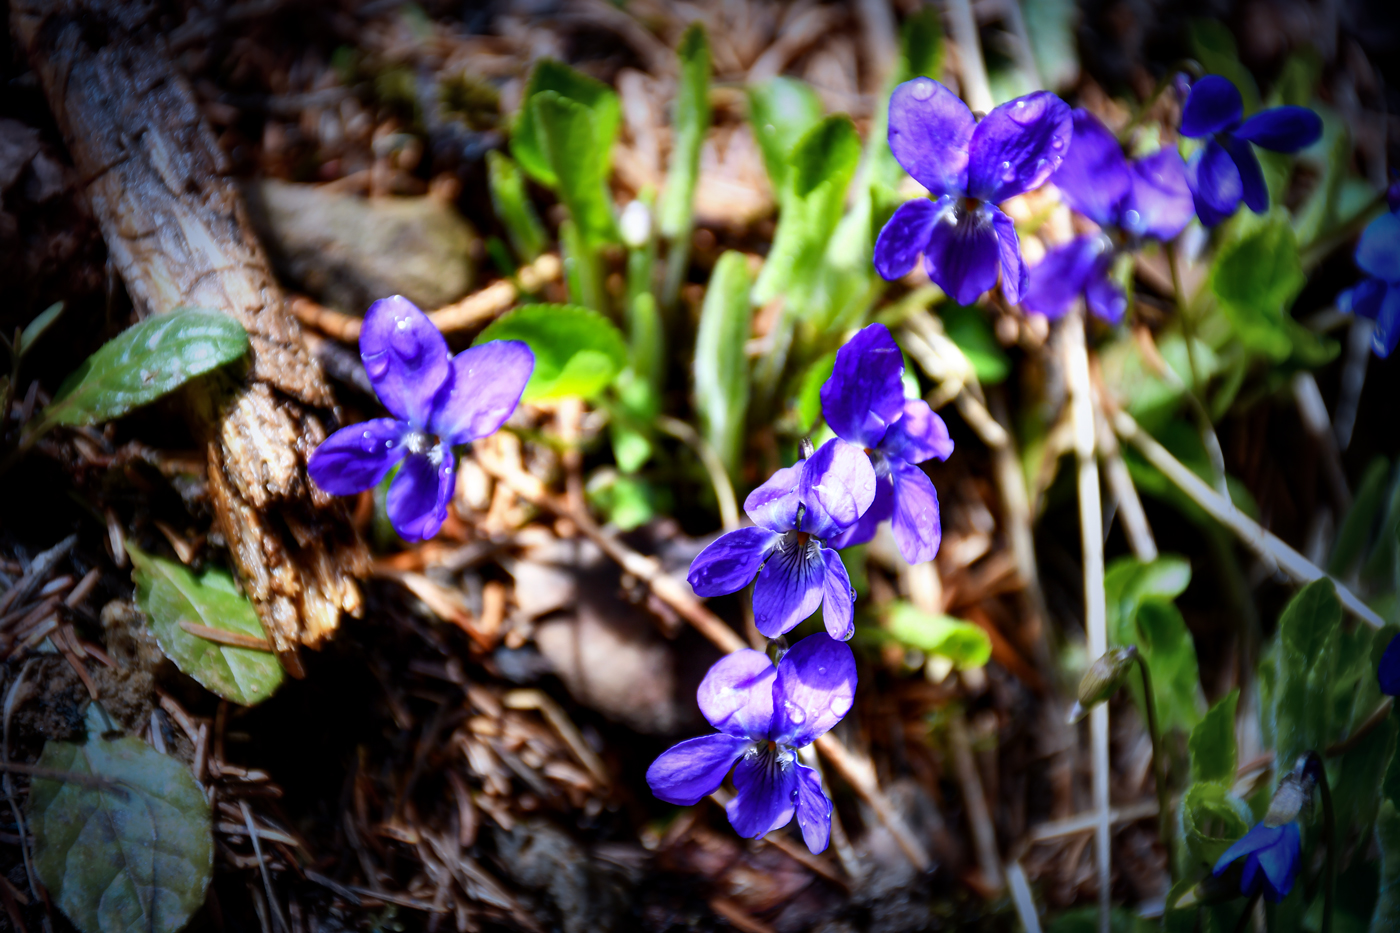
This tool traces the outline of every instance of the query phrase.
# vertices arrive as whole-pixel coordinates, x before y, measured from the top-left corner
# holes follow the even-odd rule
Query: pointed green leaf
[[[572,219],[588,243],[595,245],[616,241],[618,237],[610,193],[607,187],[608,167],[604,145],[599,136],[595,111],[552,90],[533,95],[530,101],[542,149],[556,176],[556,188]]]
[[[1137,642],[1131,631],[1137,609],[1145,599],[1155,597],[1171,601],[1184,592],[1191,579],[1190,563],[1178,555],[1163,555],[1150,562],[1142,562],[1131,556],[1116,559],[1109,564],[1105,573],[1105,590],[1109,641],[1111,645],[1119,646]]]
[[[1229,786],[1235,779],[1236,765],[1235,716],[1239,695],[1238,688],[1216,703],[1191,731],[1189,742],[1191,783],[1215,781]]]
[[[1305,282],[1295,236],[1286,214],[1281,213],[1239,239],[1226,242],[1219,251],[1210,274],[1210,286],[1235,334],[1246,347],[1280,361],[1287,357],[1294,344],[1284,320],[1288,318],[1287,310]]]
[[[248,707],[268,698],[283,683],[283,668],[273,653],[219,644],[186,632],[178,623],[185,621],[236,634],[265,638],[263,629],[250,601],[236,590],[232,578],[223,570],[208,568],[198,578],[181,564],[144,553],[128,540],[126,549],[132,560],[137,602],[147,617],[161,650],[179,669],[219,696]]]
[[[1253,816],[1246,805],[1221,784],[1206,782],[1193,784],[1188,788],[1181,803],[1183,835],[1188,853],[1197,867],[1211,869],[1228,848],[1248,830],[1253,821]]]
[[[824,120],[803,136],[793,151],[790,161],[794,194],[804,199],[822,184],[852,174],[861,154],[859,137],[851,120],[843,115],[837,115]]]
[[[65,308],[64,302],[60,301],[51,305],[32,320],[22,331],[16,350],[17,354],[21,356],[29,352],[33,345],[56,320]]]
[[[992,647],[989,635],[979,626],[950,616],[928,613],[904,601],[894,601],[888,606],[887,629],[894,638],[907,646],[952,659],[962,669],[985,666],[991,656]]]
[[[627,362],[627,349],[620,332],[606,317],[588,309],[570,305],[535,304],[524,306],[494,322],[477,337],[474,344],[500,339],[520,340],[529,345],[535,356],[535,369],[522,397],[527,401],[575,396],[591,399],[611,383]]]
[[[90,783],[36,777],[31,784],[28,808],[34,835],[34,868],[53,901],[83,933],[177,933],[203,903],[213,869],[212,815],[204,794],[186,766],[135,738],[104,739],[93,734],[82,744],[48,741],[37,764],[39,768],[97,779]]]
[[[822,117],[823,111],[820,99],[810,85],[795,78],[776,77],[748,89],[749,119],[775,193],[783,191],[786,183],[789,157],[794,146]]]
[[[745,348],[751,329],[749,296],[750,282],[745,256],[738,251],[728,251],[721,256],[712,273],[702,309],[696,340],[694,363],[695,403],[702,433],[732,476],[737,476],[742,452],[749,395],[749,371]]]
[[[529,199],[520,169],[511,159],[498,151],[490,150],[486,156],[490,194],[494,212],[505,228],[517,258],[523,262],[531,262],[542,253],[547,243],[547,234]]]
[[[115,418],[177,389],[187,381],[243,356],[248,347],[248,335],[233,317],[210,310],[186,309],[153,316],[135,325],[101,347],[64,381],[53,403],[44,411],[43,422],[47,425],[91,425]]]
[[[701,146],[710,124],[709,88],[711,65],[711,53],[704,27],[697,20],[689,26],[683,35],[678,51],[680,71],[672,125],[673,143],[666,183],[659,208],[659,224],[662,235],[670,239],[688,234],[691,226],[694,193],[698,177]]]
[[[606,85],[575,70],[559,61],[545,58],[537,62],[529,77],[519,113],[512,131],[511,152],[524,170],[542,184],[553,187],[559,183],[554,167],[549,159],[531,102],[536,95],[548,91],[586,107],[593,114],[595,138],[604,176],[610,166],[611,148],[621,123],[621,106],[616,93]]]
[[[1278,760],[1290,764],[1307,751],[1324,749],[1332,740],[1333,709],[1331,687],[1336,668],[1342,608],[1331,580],[1324,578],[1306,586],[1288,604],[1279,621],[1276,649],[1272,656],[1275,667],[1272,708],[1261,711],[1269,717]]]
[[[1179,611],[1171,602],[1155,597],[1144,600],[1136,613],[1137,644],[1149,666],[1159,721],[1163,730],[1178,728],[1189,732],[1200,721],[1205,704],[1200,685],[1199,669],[1193,640]],[[1134,696],[1140,699],[1140,684],[1130,680]]]

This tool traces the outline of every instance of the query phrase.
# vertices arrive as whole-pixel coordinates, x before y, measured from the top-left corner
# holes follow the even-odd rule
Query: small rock
[[[318,186],[263,179],[244,186],[251,217],[279,273],[328,305],[350,313],[362,313],[374,300],[398,293],[428,311],[464,297],[472,285],[475,232],[453,207],[434,197],[399,197],[367,198]]]

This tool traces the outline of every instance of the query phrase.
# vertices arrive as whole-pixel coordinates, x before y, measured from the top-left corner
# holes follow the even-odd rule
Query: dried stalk
[[[957,46],[960,68],[959,74],[964,98],[971,110],[984,113],[990,112],[994,103],[982,54],[978,29],[970,0],[948,0],[947,14],[953,39]]]
[[[994,830],[982,785],[975,763],[962,711],[958,710],[948,717],[948,738],[954,761],[954,767],[962,790],[980,870],[987,889],[1000,892],[1004,884]]]
[[[1095,456],[1095,424],[1092,391],[1081,311],[1076,309],[1066,320],[1063,330],[1065,363],[1073,422],[1074,444],[1078,466],[1077,475],[1084,575],[1087,654],[1091,658],[1101,657],[1107,650],[1101,499],[1098,471]],[[1109,933],[1111,897],[1108,706],[1100,703],[1091,710],[1091,736],[1094,806],[1099,819],[1095,838],[1099,886],[1100,933]]]
[[[1146,459],[1189,497],[1220,523],[1235,533],[1242,542],[1262,558],[1274,565],[1296,583],[1306,584],[1325,577],[1331,580],[1345,609],[1371,626],[1381,628],[1385,623],[1378,614],[1363,602],[1341,582],[1327,574],[1280,539],[1261,527],[1194,474],[1124,412],[1116,411],[1113,415],[1114,427],[1119,436],[1139,449]]]

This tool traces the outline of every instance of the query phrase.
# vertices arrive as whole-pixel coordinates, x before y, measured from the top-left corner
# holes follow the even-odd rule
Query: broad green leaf
[[[779,76],[748,89],[749,118],[774,190],[782,193],[786,184],[790,156],[794,145],[822,118],[823,110],[820,99],[810,85],[797,79]]]
[[[1220,75],[1232,81],[1240,91],[1244,107],[1244,115],[1249,116],[1259,109],[1261,101],[1259,89],[1250,71],[1241,63],[1233,34],[1222,22],[1210,19],[1195,19],[1190,22],[1190,41],[1196,57],[1208,73]]]
[[[1375,840],[1381,856],[1381,871],[1378,897],[1371,920],[1369,933],[1391,933],[1400,928],[1400,814],[1397,810],[1395,802],[1387,799],[1380,808],[1375,831]]]
[[[1155,597],[1171,601],[1184,592],[1191,579],[1190,564],[1186,559],[1175,555],[1163,555],[1150,562],[1143,562],[1129,555],[1116,559],[1109,564],[1105,573],[1105,590],[1109,644],[1119,646],[1137,642],[1132,635],[1132,628],[1137,610],[1144,599]]]
[[[149,933],[177,933],[203,904],[213,868],[212,814],[203,792],[185,765],[132,737],[105,739],[92,732],[83,744],[48,741],[37,764],[39,768],[97,779],[91,784],[36,777],[31,784],[28,808],[35,840],[34,868],[54,902],[83,933],[122,933],[139,930]]]
[[[542,184],[552,187],[558,185],[558,178],[547,154],[532,102],[535,96],[548,91],[585,107],[592,113],[594,138],[597,150],[585,156],[591,161],[597,158],[602,164],[601,174],[605,176],[610,165],[611,148],[621,123],[621,106],[616,93],[606,85],[552,59],[541,59],[531,72],[512,133],[511,152],[524,170]]]
[[[887,629],[894,638],[907,646],[952,659],[962,669],[980,667],[986,664],[991,656],[992,647],[989,635],[979,626],[950,616],[930,614],[904,601],[894,601],[888,606]]]
[[[1225,785],[1210,782],[1189,785],[1181,804],[1183,839],[1191,859],[1197,867],[1212,868],[1230,845],[1248,830],[1253,821],[1253,815],[1245,804],[1230,792]]]
[[[597,245],[614,241],[618,238],[610,193],[607,186],[608,167],[607,148],[612,144],[600,138],[595,111],[554,91],[543,91],[529,99],[541,147],[555,173],[557,191],[582,235],[591,245]]]
[[[1200,721],[1205,704],[1199,681],[1199,669],[1193,640],[1180,613],[1172,602],[1154,597],[1143,600],[1136,613],[1137,644],[1149,667],[1159,723],[1164,731],[1176,727],[1188,732]],[[1136,699],[1141,697],[1140,684],[1134,678],[1129,684]]]
[[[1003,382],[1011,371],[1010,361],[993,332],[985,314],[975,307],[965,307],[950,301],[941,306],[938,312],[947,335],[959,348],[972,366],[979,382],[985,385],[994,385]]]
[[[803,376],[796,404],[800,431],[808,434],[822,417],[820,390],[834,370],[836,351],[832,350],[820,357],[810,365]]]
[[[283,683],[283,669],[274,653],[219,644],[189,633],[180,626],[181,620],[228,632],[264,639],[263,629],[250,601],[238,592],[231,577],[222,570],[209,568],[197,577],[181,564],[144,553],[128,540],[126,549],[132,561],[137,603],[145,613],[162,652],[174,662],[179,669],[219,696],[247,707],[267,699]]]
[[[601,472],[589,481],[586,494],[590,504],[607,515],[607,521],[621,531],[630,531],[648,522],[655,514],[654,498],[650,485],[640,478],[620,475],[610,472]]]
[[[621,334],[606,317],[588,309],[569,305],[536,304],[524,306],[495,321],[476,338],[474,344],[501,339],[519,340],[528,344],[535,356],[535,368],[523,395],[525,401],[575,396],[592,398],[612,381],[627,363],[627,350]]]
[[[51,305],[32,320],[21,333],[19,342],[15,349],[17,354],[21,356],[29,352],[33,345],[54,322],[64,310],[65,305],[62,300]]]
[[[1305,282],[1294,234],[1286,216],[1276,215],[1242,238],[1224,243],[1210,273],[1210,285],[1235,333],[1245,346],[1280,361],[1288,356],[1293,344],[1285,324],[1287,309]]]
[[[1324,578],[1307,586],[1290,601],[1279,620],[1276,649],[1272,656],[1275,667],[1272,710],[1261,710],[1269,719],[1279,762],[1291,763],[1308,750],[1323,750],[1331,741],[1333,712],[1331,685],[1336,667],[1342,608],[1331,580]]]
[[[248,347],[248,336],[240,324],[229,315],[210,310],[184,309],[149,317],[105,344],[64,381],[54,401],[43,414],[44,425],[91,425],[118,417],[175,390],[192,379],[245,355]]]
[[[1191,783],[1216,782],[1229,786],[1235,779],[1236,765],[1235,717],[1239,694],[1236,689],[1216,703],[1192,730],[1189,739],[1190,767]]]
[[[666,183],[659,210],[659,224],[662,234],[669,239],[689,235],[692,221],[694,191],[698,180],[700,151],[711,117],[708,95],[711,69],[711,55],[707,36],[700,22],[696,21],[689,26],[683,35],[678,51],[680,70],[673,119],[673,144]]]
[[[490,196],[494,212],[505,228],[517,258],[523,262],[531,262],[541,254],[547,244],[547,234],[527,194],[522,173],[516,163],[499,151],[491,150],[486,155]]]
[[[750,281],[744,254],[729,250],[720,257],[712,273],[702,309],[696,339],[694,362],[695,404],[702,432],[732,476],[736,476],[740,465],[749,395],[749,375],[745,346],[751,331],[749,295]]]

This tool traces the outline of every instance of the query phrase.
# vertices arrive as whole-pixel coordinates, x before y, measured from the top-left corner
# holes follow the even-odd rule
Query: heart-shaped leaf
[[[547,155],[535,108],[531,105],[534,98],[543,92],[553,92],[560,97],[581,105],[592,112],[594,137],[598,150],[595,157],[602,160],[602,174],[606,175],[610,162],[611,147],[621,123],[621,106],[618,96],[610,87],[556,60],[546,58],[539,61],[531,72],[516,121],[512,130],[511,153],[525,171],[541,183],[553,187],[559,183],[554,166]]]
[[[570,305],[535,304],[525,306],[497,320],[477,337],[475,344],[500,339],[525,341],[535,355],[535,367],[522,399],[531,401],[572,396],[592,398],[612,381],[627,363],[627,347],[620,332],[606,317],[588,309]]]
[[[194,378],[241,357],[248,350],[248,336],[240,324],[228,315],[210,310],[182,309],[148,318],[102,346],[64,381],[55,400],[43,414],[43,425],[91,425],[115,418],[165,395]]]
[[[73,776],[70,780],[35,778],[30,787],[29,812],[35,839],[34,867],[54,902],[85,933],[122,933],[133,930],[168,933],[180,930],[204,901],[213,866],[213,846],[210,807],[186,765],[134,738],[104,739],[92,734],[84,744],[48,741],[36,767]]]
[[[281,684],[284,672],[274,653],[217,643],[188,632],[179,624],[183,621],[253,638],[264,638],[263,630],[251,603],[236,590],[232,578],[223,570],[208,568],[198,578],[181,564],[147,554],[128,542],[127,550],[132,560],[137,602],[148,618],[161,650],[179,669],[221,697],[248,707],[268,698]]]

